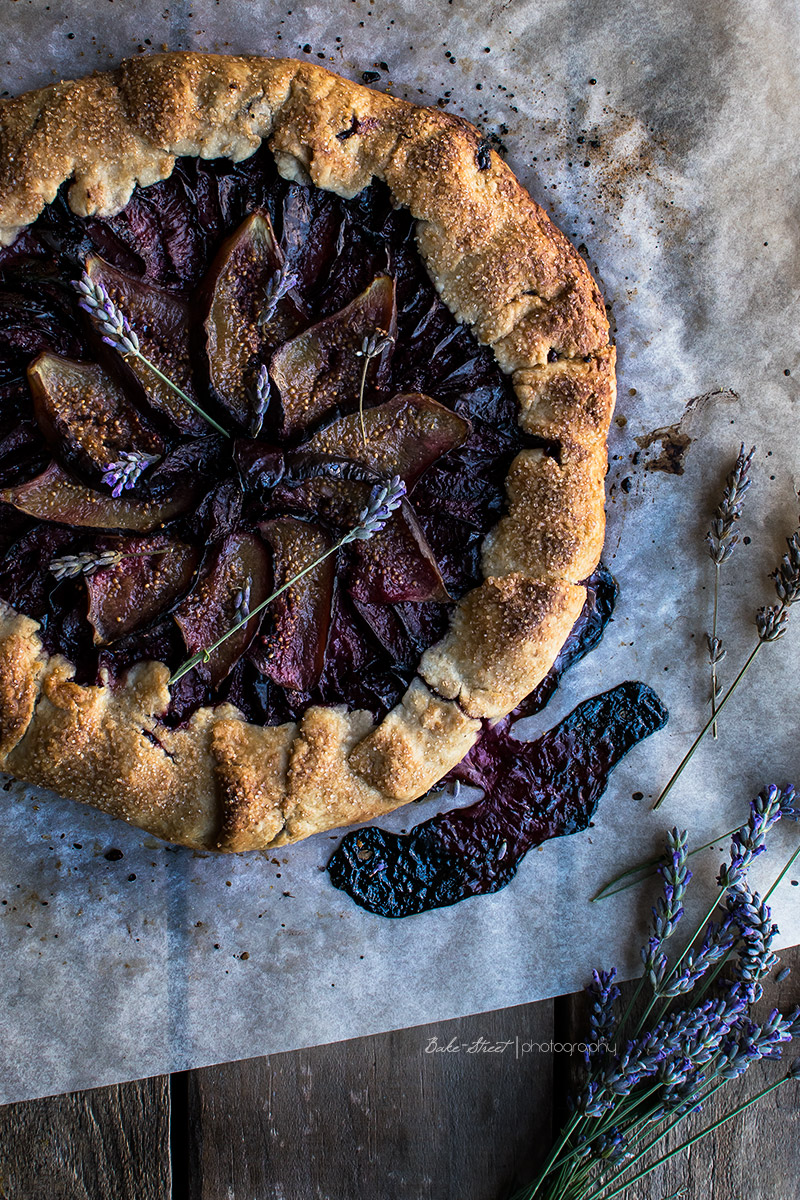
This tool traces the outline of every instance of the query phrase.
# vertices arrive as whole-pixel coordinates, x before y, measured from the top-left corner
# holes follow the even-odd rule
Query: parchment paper
[[[595,964],[633,972],[652,894],[646,887],[594,906],[587,899],[612,873],[660,848],[665,826],[689,825],[696,845],[743,820],[749,798],[766,782],[800,781],[796,714],[800,668],[800,619],[781,645],[764,649],[746,686],[725,712],[719,742],[707,741],[664,810],[651,814],[650,804],[702,722],[708,691],[704,637],[710,618],[711,566],[702,542],[709,514],[740,441],[758,444],[757,466],[743,530],[751,539],[723,571],[722,626],[729,648],[725,680],[752,645],[754,608],[772,599],[768,576],[797,520],[798,394],[798,11],[778,0],[656,0],[650,4],[560,0],[508,3],[333,0],[284,6],[253,0],[193,3],[19,0],[0,9],[4,46],[1,87],[11,94],[161,47],[309,56],[353,77],[377,69],[380,86],[420,102],[441,103],[498,135],[513,169],[589,259],[609,302],[619,347],[620,404],[610,441],[608,560],[623,588],[617,613],[601,648],[575,670],[529,731],[550,726],[583,698],[631,677],[654,685],[672,711],[669,728],[633,752],[614,774],[593,829],[534,851],[504,892],[398,922],[368,915],[331,887],[322,869],[339,838],[325,834],[277,854],[223,858],[175,849],[94,811],[13,784],[4,795],[0,868],[3,987],[0,1098],[9,1101],[286,1049],[512,1005],[581,987]],[[650,469],[663,453],[659,437],[644,451],[636,440],[671,425],[667,448],[689,435],[683,475]],[[800,941],[797,893],[788,879],[775,902],[784,945]],[[761,880],[776,872],[800,834],[786,822],[761,862]],[[385,825],[405,830],[443,807],[440,797],[402,809]],[[699,875],[713,878],[721,855],[700,855]]]

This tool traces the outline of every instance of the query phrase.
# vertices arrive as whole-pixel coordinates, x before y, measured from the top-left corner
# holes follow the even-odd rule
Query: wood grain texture
[[[354,1200],[390,1197],[394,1200],[493,1200],[530,1176],[549,1142],[552,1056],[547,1053],[517,1055],[516,1040],[550,1044],[552,1002],[542,1003],[193,1072],[190,1076],[188,1102],[189,1134],[187,1195],[192,1200],[305,1200]],[[512,1042],[502,1051],[470,1050],[482,1037],[488,1046]],[[458,1051],[425,1052],[434,1045],[458,1045]]]
[[[8,1200],[170,1200],[169,1117],[169,1078],[165,1076],[131,1083],[9,1105],[0,1108],[0,1198]]]
[[[581,1041],[586,1030],[586,1004],[577,996],[191,1072],[0,1108],[0,1200],[285,1200],[505,1200],[512,1188],[530,1179],[550,1140],[551,1123],[563,1120],[567,1092],[575,1078],[576,1056],[549,1054],[549,1042]],[[800,1200],[800,1118],[797,1085],[789,1085],[625,1193],[628,1200]],[[779,1063],[759,1065],[684,1126],[678,1141],[705,1127],[782,1070]],[[781,954],[794,973],[782,985],[770,985],[767,1007],[788,1008],[800,1001],[800,947]],[[458,1045],[458,1051],[425,1052],[434,1046]],[[521,1053],[525,1042],[544,1047]]]

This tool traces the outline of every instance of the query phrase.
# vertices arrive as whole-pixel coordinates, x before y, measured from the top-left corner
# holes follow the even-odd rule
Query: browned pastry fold
[[[580,610],[585,592],[578,584],[596,567],[603,541],[605,442],[614,402],[614,356],[601,297],[584,262],[493,151],[487,162],[479,131],[454,115],[384,96],[306,62],[187,53],[126,60],[116,71],[58,84],[0,103],[0,242],[7,244],[51,202],[65,179],[75,213],[109,215],[125,206],[134,188],[169,176],[178,155],[245,159],[266,139],[282,176],[351,197],[377,177],[416,220],[418,248],[443,302],[488,346],[514,382],[523,429],[548,443],[547,450],[520,453],[508,473],[509,510],[484,543],[485,582],[457,604],[448,634],[424,654],[420,674],[397,707],[375,728],[368,713],[312,706],[299,724],[264,729],[245,723],[233,707],[203,708],[180,730],[170,730],[157,720],[169,703],[164,664],[139,664],[122,687],[76,685],[70,663],[42,652],[35,622],[4,609],[0,618],[0,764],[17,776],[127,819],[170,841],[232,851],[280,845],[322,830],[372,818],[422,794],[464,756],[478,735],[479,719],[508,713],[548,671]]]

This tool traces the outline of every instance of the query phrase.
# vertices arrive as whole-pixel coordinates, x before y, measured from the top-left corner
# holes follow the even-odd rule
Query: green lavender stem
[[[794,1077],[787,1075],[767,1086],[723,1117],[656,1160],[652,1164],[612,1190],[606,1190],[626,1173],[632,1164],[628,1163],[623,1170],[616,1173],[596,1191],[585,1193],[575,1200],[610,1200],[645,1177],[680,1153],[689,1148],[717,1129],[723,1126],[740,1115],[753,1105]],[[641,1159],[660,1141],[663,1134],[659,1134],[642,1151],[634,1161]]]
[[[204,420],[219,433],[227,438],[232,437],[216,420],[207,413],[184,391],[167,376],[147,357],[139,351],[128,350],[122,354],[125,359],[131,356],[140,360],[163,382],[167,385],[197,413]]]
[[[659,808],[671,791],[691,759],[700,743],[735,691],[762,647],[765,643],[760,639],[753,649],[730,687],[723,697],[717,709],[711,715],[652,807],[654,811]]]
[[[251,619],[263,611],[278,597],[338,550],[351,539],[349,535],[345,536],[291,578],[222,634],[212,645],[194,654],[179,667],[168,680],[168,686],[172,686],[197,666],[208,661],[212,653],[230,637],[248,624]]]

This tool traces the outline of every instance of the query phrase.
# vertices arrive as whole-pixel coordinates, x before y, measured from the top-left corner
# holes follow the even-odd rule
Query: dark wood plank
[[[391,1196],[393,1200],[494,1200],[531,1175],[549,1143],[552,1056],[548,1051],[521,1053],[523,1044],[552,1042],[551,1001],[194,1072],[188,1074],[188,1143],[186,1191],[175,1162],[176,1200],[184,1194],[192,1200],[302,1200],[312,1197],[341,1200]],[[434,1052],[450,1043],[459,1050]],[[508,1042],[503,1050],[487,1051]]]
[[[670,1200],[674,1196],[689,1200],[800,1200],[800,1095],[800,1083],[789,1083],[684,1153],[659,1168],[625,1192],[625,1200]],[[712,1124],[771,1081],[779,1077],[798,1050],[797,1046],[784,1050],[784,1063],[754,1064],[743,1078],[727,1086],[699,1112],[686,1120],[638,1166],[643,1167]],[[782,964],[793,968],[789,979],[778,985],[771,981],[757,1011],[764,1016],[774,1007],[785,1010],[800,1002],[800,947],[781,952]],[[586,1005],[582,996],[562,997],[556,1004],[555,1023],[558,1038],[578,1041],[586,1029]],[[554,1107],[563,1120],[565,1087],[571,1084],[569,1066],[562,1075],[564,1087],[557,1088]],[[629,997],[632,985],[626,985],[625,992]]]
[[[170,1200],[169,1109],[169,1077],[165,1076],[136,1082],[0,1107],[0,1196],[5,1200],[141,1200]]]

